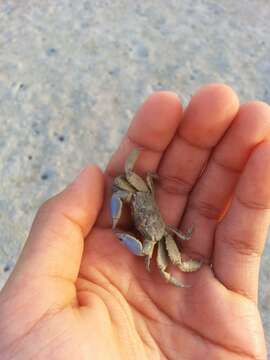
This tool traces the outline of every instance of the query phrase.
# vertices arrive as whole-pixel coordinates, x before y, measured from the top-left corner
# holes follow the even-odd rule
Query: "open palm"
[[[239,106],[236,94],[225,85],[207,85],[197,92],[184,112],[176,95],[168,92],[155,93],[146,101],[138,112],[119,148],[112,158],[104,175],[96,166],[88,166],[70,186],[42,206],[36,218],[24,250],[14,271],[0,295],[0,359],[202,359],[266,359],[263,331],[257,307],[257,293],[259,264],[269,221],[270,188],[269,142],[270,126],[270,107],[264,103],[252,102]],[[194,223],[195,229],[192,239],[182,244],[183,252],[194,258],[203,259],[205,263],[197,273],[184,274],[171,267],[170,271],[190,288],[176,288],[164,281],[152,260],[150,273],[146,271],[142,258],[133,255],[121,245],[111,230],[109,203],[112,178],[123,172],[125,160],[133,147],[140,147],[142,151],[135,170],[142,175],[149,171],[159,173],[161,180],[156,183],[155,196],[165,221],[184,230]],[[128,225],[124,218],[122,226]]]

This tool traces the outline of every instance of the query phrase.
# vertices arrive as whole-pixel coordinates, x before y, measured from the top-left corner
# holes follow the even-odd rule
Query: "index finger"
[[[129,128],[120,145],[112,157],[107,168],[106,173],[113,177],[124,171],[124,163],[127,157],[133,148],[139,148],[144,151],[143,160],[136,168],[140,172],[155,170],[164,151],[172,139],[176,131],[182,116],[182,106],[176,93],[164,91],[152,94],[142,105],[137,112]]]

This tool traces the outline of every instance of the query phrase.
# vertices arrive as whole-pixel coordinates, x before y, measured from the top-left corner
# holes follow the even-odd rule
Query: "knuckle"
[[[265,201],[261,201],[254,199],[242,199],[238,196],[237,195],[237,199],[240,204],[245,207],[249,209],[256,210],[269,210],[270,208],[270,204],[266,204],[266,202]]]
[[[219,208],[212,204],[206,201],[202,200],[197,200],[195,203],[195,201],[190,204],[190,208],[194,210],[204,217],[211,220],[218,220],[220,215],[221,211]]]
[[[160,187],[166,192],[170,194],[187,196],[190,192],[192,188],[193,184],[183,179],[184,178],[177,177],[161,176],[160,179]]]
[[[230,247],[240,255],[245,257],[254,258],[258,258],[262,255],[261,254],[260,250],[257,248],[255,244],[250,241],[249,241],[244,237],[233,236],[228,233],[225,233],[227,234],[222,237],[221,236],[221,240],[225,245]]]

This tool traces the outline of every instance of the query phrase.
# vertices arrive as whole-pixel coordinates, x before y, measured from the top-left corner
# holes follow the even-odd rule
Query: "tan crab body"
[[[158,175],[148,173],[145,180],[135,173],[133,169],[139,153],[138,149],[134,149],[129,156],[125,165],[125,174],[115,178],[113,185],[113,193],[111,201],[111,208],[113,227],[114,230],[118,222],[122,212],[122,204],[125,202],[130,205],[135,229],[142,235],[142,241],[131,234],[123,232],[116,231],[116,235],[127,248],[134,254],[138,256],[144,256],[147,270],[150,270],[150,263],[155,245],[158,244],[157,259],[157,265],[163,277],[172,284],[178,287],[186,287],[182,284],[166,270],[168,265],[169,260],[184,272],[192,272],[197,270],[201,267],[201,262],[192,259],[184,261],[182,258],[181,253],[173,237],[174,235],[178,236],[181,240],[189,240],[192,234],[193,228],[190,228],[187,233],[183,233],[164,222],[154,198],[154,186],[153,181]]]
[[[166,226],[162,218],[159,210],[156,204],[152,194],[149,192],[138,192],[133,195],[131,203],[132,214],[134,222],[135,227],[141,234],[144,238],[151,239],[156,242],[160,240],[163,236],[165,231]]]

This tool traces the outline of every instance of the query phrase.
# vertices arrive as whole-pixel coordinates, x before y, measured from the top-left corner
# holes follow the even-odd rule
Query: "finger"
[[[270,138],[270,109],[267,104],[259,102],[250,102],[241,106],[239,111],[225,135],[216,147],[210,159],[204,172],[198,181],[190,196],[188,204],[183,221],[183,227],[191,223],[195,223],[195,229],[192,240],[183,244],[186,251],[198,253],[206,259],[211,256],[215,229],[229,202],[239,178],[244,168],[250,154],[256,145]]]
[[[258,288],[258,279],[260,259],[263,250],[270,218],[270,153],[270,142],[263,142],[255,148],[248,161],[244,171],[237,185],[233,200],[228,212],[218,227],[216,233],[215,246],[213,258],[213,269],[218,279],[229,289],[242,294],[256,301]]]
[[[63,191],[46,202],[42,206],[38,212],[33,224],[30,234],[23,251],[12,275],[9,283],[13,285],[17,283],[24,282],[22,279],[43,277],[63,279],[72,282],[76,281],[80,265],[84,243],[84,238],[89,232],[95,221],[101,206],[103,198],[103,175],[97,166],[90,165],[81,172],[77,179]]]
[[[220,84],[212,84],[203,87],[193,96],[180,124],[177,134],[166,151],[159,168],[162,181],[156,192],[159,204],[164,213],[165,218],[168,223],[176,225],[182,216],[187,200],[189,194],[202,171],[210,155],[213,148],[220,140],[231,123],[238,110],[238,99],[234,92],[227,86]]]
[[[118,149],[112,157],[106,171],[106,182],[107,194],[99,224],[103,226],[110,226],[111,222],[108,203],[111,195],[111,186],[112,178],[119,174],[123,173],[125,160],[133,148],[140,148],[141,152],[138,160],[135,165],[135,171],[142,174],[148,171],[156,171],[163,152],[166,148],[172,139],[178,126],[182,116],[182,109],[180,101],[177,95],[171,92],[156,92],[147,99],[138,111],[131,124]]]
[[[135,147],[141,148],[144,152],[144,158],[136,168],[142,172],[156,169],[158,163],[163,152],[166,148],[174,135],[182,116],[182,108],[178,97],[175,93],[163,91],[165,92],[157,92],[151,95],[143,104],[136,114],[127,132],[118,149],[112,157],[107,168],[107,173],[113,176],[123,172],[124,167],[124,163],[131,150]]]

